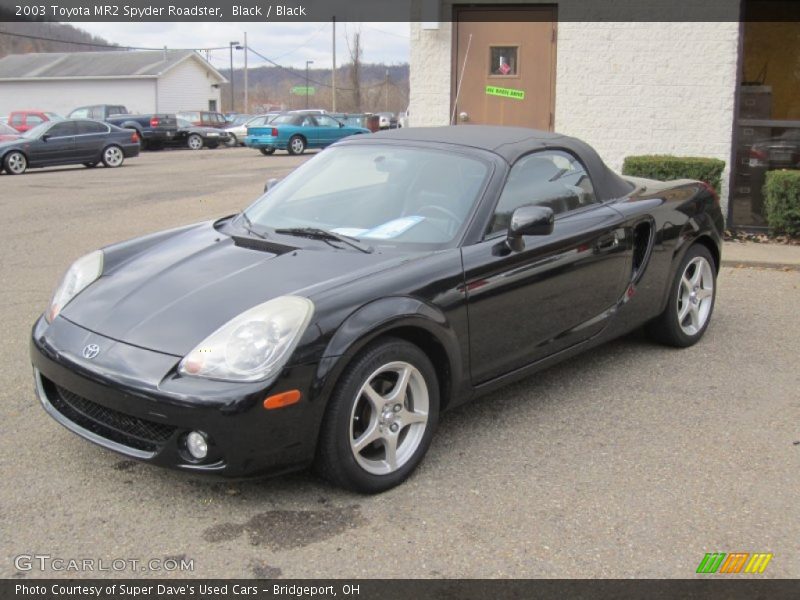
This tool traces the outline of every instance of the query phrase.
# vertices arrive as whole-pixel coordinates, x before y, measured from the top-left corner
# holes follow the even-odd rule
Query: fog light
[[[204,434],[196,431],[191,431],[186,438],[186,447],[192,457],[199,460],[203,459],[207,456],[208,450],[208,445]]]

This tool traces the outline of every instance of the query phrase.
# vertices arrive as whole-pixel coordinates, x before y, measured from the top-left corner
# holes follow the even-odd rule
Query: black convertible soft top
[[[450,144],[488,150],[500,156],[509,164],[513,164],[520,157],[533,151],[545,149],[564,149],[576,155],[586,166],[595,188],[595,193],[604,200],[624,196],[633,189],[633,185],[609,169],[595,151],[587,144],[579,139],[547,131],[515,127],[472,125],[408,128],[382,131],[369,136],[369,139],[383,139]]]

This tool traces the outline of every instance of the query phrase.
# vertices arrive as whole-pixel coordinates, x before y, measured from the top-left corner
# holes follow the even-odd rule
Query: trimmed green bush
[[[764,207],[767,223],[774,233],[795,236],[800,235],[800,170],[775,170],[766,172],[766,182],[763,189],[764,197]]]
[[[725,167],[725,162],[718,159],[699,157],[682,157],[667,155],[643,155],[625,157],[622,171],[624,175],[666,181],[678,179],[691,179],[706,182],[719,193],[722,173]]]

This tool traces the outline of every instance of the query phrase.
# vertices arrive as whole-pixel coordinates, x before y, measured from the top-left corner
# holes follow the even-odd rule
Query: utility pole
[[[233,50],[235,46],[238,50],[240,48],[238,40],[229,42],[230,60],[230,112],[235,112],[234,80],[233,59]]]
[[[385,107],[385,111],[388,111],[389,107],[388,98],[389,76],[389,71],[390,70],[386,69],[385,76],[384,89]]]
[[[244,32],[244,110],[245,114],[249,114],[249,95],[248,72],[248,53],[247,32]]]
[[[332,112],[336,113],[336,19],[334,15],[332,18],[332,58]]]
[[[306,86],[305,90],[306,100],[306,109],[310,108],[309,107],[309,65],[315,62],[312,60],[306,60]]]

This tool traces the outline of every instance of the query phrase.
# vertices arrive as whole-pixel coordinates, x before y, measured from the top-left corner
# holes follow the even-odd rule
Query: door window
[[[339,128],[339,122],[332,118],[327,116],[318,116],[316,118],[320,127],[326,127]]]
[[[96,134],[105,133],[109,130],[106,126],[100,123],[91,121],[78,121],[77,124],[77,134]]]
[[[44,122],[44,119],[37,115],[28,115],[27,120],[27,124],[32,127],[33,126],[37,125]]]
[[[12,117],[10,123],[12,125],[22,125],[24,121],[24,115],[20,113],[19,113],[12,115]]]
[[[596,199],[591,181],[582,163],[571,154],[561,151],[543,151],[528,155],[517,161],[511,170],[487,231],[488,235],[507,230],[513,211],[520,207],[530,205],[551,207],[555,215],[596,203]]]
[[[305,116],[301,124],[302,127],[315,127],[317,124],[315,119],[311,116]]]
[[[518,72],[518,46],[490,46],[490,76],[516,76]]]
[[[68,121],[66,122],[59,122],[52,126],[47,133],[51,138],[73,136],[76,132],[76,123],[72,121]]]

